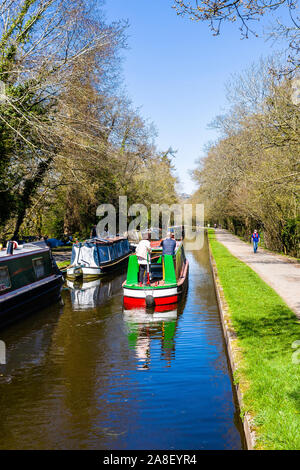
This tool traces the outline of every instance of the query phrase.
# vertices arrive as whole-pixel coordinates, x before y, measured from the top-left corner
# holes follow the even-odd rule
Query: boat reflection
[[[72,306],[74,310],[86,310],[103,305],[112,297],[120,292],[124,280],[126,276],[125,272],[120,275],[112,278],[108,277],[94,280],[89,282],[75,281],[67,280],[66,284],[70,290]]]
[[[25,370],[28,381],[31,374],[35,374],[43,368],[45,368],[48,360],[49,351],[51,350],[53,338],[57,322],[63,311],[63,306],[57,303],[46,309],[43,309],[41,313],[24,319],[19,323],[11,326],[2,334],[2,338],[6,345],[6,351],[5,364],[0,364],[0,385],[6,383],[10,383],[24,375]]]
[[[135,350],[135,354],[137,359],[137,369],[142,370],[149,369],[151,361],[151,354],[155,354],[158,352],[157,347],[157,339],[160,343],[160,351],[161,357],[165,359],[167,368],[171,366],[171,362],[175,357],[175,338],[177,326],[178,316],[177,304],[175,304],[172,310],[164,311],[159,311],[155,309],[154,311],[148,311],[145,309],[131,309],[123,311],[126,328],[128,336],[129,348]]]

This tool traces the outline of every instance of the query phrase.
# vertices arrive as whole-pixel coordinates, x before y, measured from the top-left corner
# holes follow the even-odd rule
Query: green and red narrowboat
[[[43,242],[30,243],[18,247],[15,241],[16,250],[0,250],[0,328],[28,314],[41,309],[51,303],[59,300],[63,281],[63,277],[56,264],[52,256],[50,248]]]
[[[151,251],[150,260],[148,266],[148,280],[146,285],[142,285],[138,281],[139,266],[137,256],[134,254],[130,256],[128,265],[127,278],[123,285],[124,305],[125,309],[144,307],[153,307],[157,310],[166,310],[174,307],[187,287],[189,264],[185,256],[184,248],[182,242],[177,242],[175,255],[166,255],[162,256],[162,249],[158,243],[151,242]]]

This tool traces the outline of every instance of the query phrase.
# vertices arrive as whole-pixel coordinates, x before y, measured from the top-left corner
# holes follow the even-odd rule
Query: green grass
[[[292,342],[300,339],[300,325],[295,315],[276,292],[270,287],[248,266],[236,258],[220,243],[215,238],[214,230],[209,230],[208,234],[211,248],[217,267],[219,277],[229,309],[229,313],[238,339],[238,345],[241,350],[242,361],[238,373],[239,379],[244,385],[244,398],[245,410],[253,416],[257,438],[257,447],[263,449],[300,449],[300,364],[295,364],[292,360],[296,349],[292,349]]]
[[[59,269],[61,269],[70,265],[71,261],[70,263],[70,260],[64,260],[66,261],[58,262],[56,263]]]

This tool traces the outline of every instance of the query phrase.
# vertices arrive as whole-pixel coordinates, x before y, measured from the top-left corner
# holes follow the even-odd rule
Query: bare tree
[[[179,16],[188,16],[191,20],[207,22],[214,35],[220,34],[222,24],[225,22],[237,23],[240,31],[243,38],[248,38],[250,33],[257,36],[257,28],[255,25],[262,17],[273,12],[277,12],[277,23],[273,29],[268,35],[274,38],[278,37],[287,39],[288,45],[288,51],[290,67],[282,72],[288,73],[292,73],[299,68],[299,27],[298,4],[297,0],[234,0],[230,1],[216,0],[194,0],[190,1],[182,0],[174,0],[173,7]],[[284,9],[289,11],[290,23],[285,25],[280,19],[280,13]]]

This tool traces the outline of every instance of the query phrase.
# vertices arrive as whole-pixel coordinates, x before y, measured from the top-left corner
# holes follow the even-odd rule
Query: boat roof
[[[123,240],[127,240],[127,238],[123,237],[115,236],[117,237],[110,237],[104,238],[96,237],[89,239],[85,240],[84,244],[85,242],[89,243],[102,244],[111,244],[115,242]]]
[[[6,248],[1,250],[0,251],[0,261],[1,261],[13,258],[13,256],[30,254],[30,253],[42,251],[49,250],[49,248],[44,241],[42,241],[38,242],[26,243],[22,245],[18,245],[18,248],[15,248],[12,255],[6,253]]]

